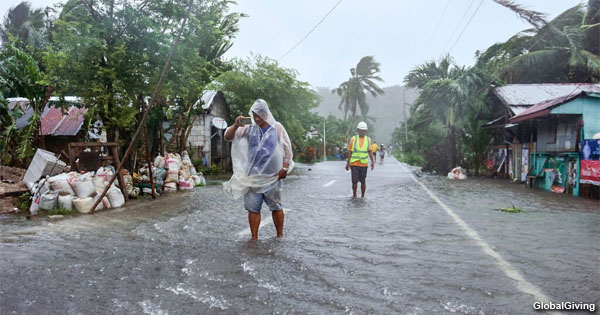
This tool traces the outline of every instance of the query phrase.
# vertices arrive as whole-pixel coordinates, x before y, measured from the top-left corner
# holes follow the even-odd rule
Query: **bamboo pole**
[[[114,181],[121,170],[125,162],[129,156],[136,140],[143,126],[144,125],[150,109],[151,109],[162,86],[164,78],[170,65],[170,63],[176,50],[177,46],[185,27],[193,4],[193,0],[190,0],[186,14],[186,15],[180,28],[178,36],[172,47],[171,51],[154,91],[149,106],[145,110],[141,119],[140,124],[137,129],[122,159],[122,163],[118,166],[118,168],[106,187],[96,202],[95,202],[90,211],[91,214],[95,213],[95,209],[104,197]]]
[[[153,199],[157,198],[155,190],[153,176],[152,169],[152,165],[149,146],[147,130],[146,124],[144,124],[143,127],[144,140],[145,144],[146,154],[146,159],[148,167],[152,195]]]

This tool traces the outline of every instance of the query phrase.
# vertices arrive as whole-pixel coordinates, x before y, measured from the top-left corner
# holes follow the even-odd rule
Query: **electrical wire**
[[[469,5],[467,9],[464,13],[459,22],[452,33],[449,37],[448,40],[444,46],[444,51],[445,51],[454,36],[470,10],[470,9],[475,1],[476,0],[472,0]]]
[[[343,0],[339,0],[327,13],[308,33],[293,46],[277,60],[278,62],[284,58],[303,42],[326,18],[331,14],[334,10]]]
[[[423,56],[427,56],[427,52],[435,36],[436,35],[442,20],[445,15],[445,14],[450,3],[450,0],[447,0],[444,8],[441,15],[440,16],[433,32],[424,51]]]
[[[469,20],[462,30],[461,32],[453,44],[448,51],[448,53],[450,53],[460,39],[463,34],[470,24],[470,23],[474,17],[477,13],[484,1],[485,0],[481,0],[478,6],[471,16]]]

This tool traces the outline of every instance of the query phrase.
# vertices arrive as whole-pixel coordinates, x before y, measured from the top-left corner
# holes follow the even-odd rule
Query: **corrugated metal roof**
[[[77,134],[81,128],[83,124],[84,120],[84,116],[88,109],[86,108],[78,108],[75,106],[71,106],[69,109],[68,115],[62,117],[61,121],[54,129],[51,134],[55,136],[72,136]],[[42,124],[43,127],[43,121]]]
[[[493,89],[494,92],[504,104],[510,106],[512,110],[514,106],[531,106],[544,101],[571,94],[575,94],[583,91],[586,92],[600,93],[600,84],[584,83],[572,83],[556,84],[546,83],[544,84],[509,84],[501,87],[497,87]]]
[[[207,109],[211,106],[214,99],[218,92],[219,91],[213,90],[205,90],[202,95],[201,98],[201,99],[204,103],[202,106],[203,109]]]
[[[532,105],[528,106],[509,106],[512,112],[516,115],[518,115],[532,106]]]
[[[580,92],[544,101],[532,106],[526,110],[515,116],[509,120],[513,123],[523,121],[543,116],[550,114],[550,110],[554,107],[558,106],[577,98],[587,93],[580,91]]]
[[[84,120],[84,116],[87,111],[85,107],[79,108],[72,105],[63,113],[63,109],[55,107],[52,103],[59,102],[59,97],[52,97],[42,113],[42,117],[40,134],[44,135],[63,136],[72,136],[77,134],[83,125]],[[31,116],[33,115],[33,110],[29,105],[29,100],[22,98],[9,98],[9,108],[13,108],[18,105],[24,110],[24,114],[16,122],[18,128],[21,129],[27,125]],[[77,97],[65,97],[65,101],[71,103],[82,101]]]
[[[40,134],[45,135],[52,135],[52,133],[58,125],[62,122],[63,116],[62,109],[59,108],[46,106],[42,115]]]

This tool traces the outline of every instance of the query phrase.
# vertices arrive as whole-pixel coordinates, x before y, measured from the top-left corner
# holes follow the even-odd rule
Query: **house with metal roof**
[[[517,182],[526,182],[529,171],[529,155],[535,151],[537,129],[531,124],[511,120],[512,118],[525,112],[539,103],[582,92],[593,93],[600,93],[600,84],[582,83],[550,83],[546,84],[510,84],[499,87],[493,86],[488,96],[492,104],[492,110],[494,119],[483,125],[483,128],[492,130],[494,142],[488,153],[488,169],[501,177],[509,178]]]
[[[543,101],[521,112],[510,119],[510,123],[524,125],[529,125],[535,134],[534,149],[530,156],[531,162],[531,168],[527,175],[528,183],[535,187],[559,193],[566,193],[574,195],[583,195],[594,198],[599,198],[600,178],[600,93],[579,91],[574,93]]]
[[[81,137],[79,132],[83,126],[88,109],[82,104],[82,100],[78,97],[69,96],[62,99],[58,97],[51,97],[42,112],[41,121],[40,135],[44,137],[43,148],[56,153],[63,151],[67,152],[67,146],[68,142],[79,141]],[[33,114],[33,109],[29,104],[29,99],[17,97],[7,99],[10,109],[14,110],[18,107],[24,113],[21,117],[17,119],[16,124],[19,129],[25,128]]]
[[[194,106],[201,106],[203,113],[194,118],[194,122],[188,138],[190,149],[197,156],[204,156],[208,165],[215,163],[223,163],[223,165],[229,165],[230,151],[230,145],[224,139],[224,130],[227,126],[227,121],[230,120],[230,110],[222,91],[210,90],[205,90],[200,98]]]

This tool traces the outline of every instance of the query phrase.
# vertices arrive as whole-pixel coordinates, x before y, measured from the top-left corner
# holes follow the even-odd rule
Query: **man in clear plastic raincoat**
[[[244,205],[247,211],[252,240],[256,240],[258,236],[258,230],[261,219],[260,212],[264,201],[270,209],[278,238],[283,236],[284,213],[281,202],[282,181],[293,168],[291,144],[289,137],[283,125],[275,120],[268,107],[267,102],[259,98],[252,106],[249,112],[251,119],[251,124],[244,124],[244,116],[237,117],[234,124],[225,131],[225,139],[232,142],[232,153],[233,175],[229,181],[223,184],[223,189],[226,195],[234,199],[244,196]]]

